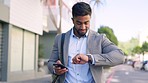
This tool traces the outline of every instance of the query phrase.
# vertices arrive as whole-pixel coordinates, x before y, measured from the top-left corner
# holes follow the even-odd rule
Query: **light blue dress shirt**
[[[82,64],[74,64],[72,63],[72,59],[75,55],[80,54],[85,54],[86,56],[86,46],[87,48],[86,44],[88,35],[88,31],[84,37],[78,38],[78,37],[74,35],[73,30],[72,31],[70,37],[69,47],[68,54],[68,63],[67,68],[68,66],[68,73],[67,71],[66,76],[65,83],[94,83],[94,81],[91,73],[89,68],[89,64],[88,63]]]

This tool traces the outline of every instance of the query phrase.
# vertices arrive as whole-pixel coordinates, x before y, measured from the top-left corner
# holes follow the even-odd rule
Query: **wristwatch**
[[[92,64],[92,59],[91,54],[87,54],[88,58],[88,63]]]

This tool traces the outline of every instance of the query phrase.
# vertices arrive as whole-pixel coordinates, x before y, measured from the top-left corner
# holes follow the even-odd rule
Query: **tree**
[[[142,53],[144,57],[145,52],[148,52],[148,43],[146,42],[145,41],[142,45],[142,47],[138,46],[137,45],[134,49],[133,47],[132,53],[133,51],[133,54],[141,54]],[[143,60],[144,60],[144,59],[143,58]]]
[[[143,54],[146,52],[148,52],[148,42],[144,42],[142,45],[142,50]]]
[[[124,42],[119,41],[118,43],[118,47],[124,51],[127,55],[132,55],[136,53],[132,52],[135,47],[139,44],[139,42],[138,38],[132,38],[128,41]]]
[[[102,26],[98,29],[98,33],[102,34],[102,33],[106,34],[107,38],[110,38],[108,39],[114,43],[114,44],[118,45],[118,41],[116,36],[114,34],[113,30],[107,26]]]
[[[143,56],[143,60],[144,60],[144,56],[145,52],[148,52],[148,43],[146,42],[145,41],[142,45],[142,46],[143,47],[137,46],[131,51],[135,54],[141,54],[142,52]]]
[[[142,52],[142,48],[139,46],[135,46],[137,47],[134,47],[132,51],[134,55],[135,54],[141,54]]]

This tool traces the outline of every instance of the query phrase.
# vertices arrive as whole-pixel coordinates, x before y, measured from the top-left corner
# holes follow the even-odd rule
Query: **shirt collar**
[[[73,27],[71,31],[71,36],[73,37],[77,37],[74,33]],[[87,33],[82,37],[87,37],[89,32],[89,28],[87,31]]]

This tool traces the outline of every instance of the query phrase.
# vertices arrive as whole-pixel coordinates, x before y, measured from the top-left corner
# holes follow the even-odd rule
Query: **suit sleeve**
[[[118,65],[123,63],[125,59],[124,58],[124,53],[115,45],[107,38],[105,37],[107,36],[101,35],[102,36],[101,39],[101,44],[100,42],[101,46],[100,44],[101,47],[101,51],[103,51],[99,54],[92,54],[94,58],[95,62],[94,60],[95,64],[93,65],[100,66],[113,66]]]
[[[58,50],[59,46],[58,48],[59,44],[58,40],[59,41],[60,41],[59,38],[60,40],[60,35],[57,35],[55,38],[53,47],[52,52],[49,58],[48,63],[48,68],[51,73],[54,73],[53,65],[59,58],[59,48]]]

